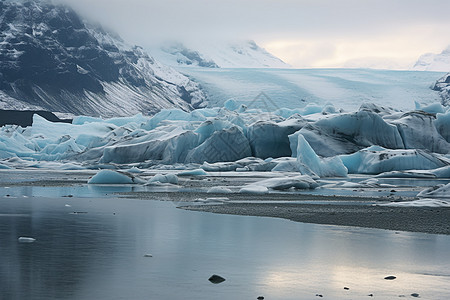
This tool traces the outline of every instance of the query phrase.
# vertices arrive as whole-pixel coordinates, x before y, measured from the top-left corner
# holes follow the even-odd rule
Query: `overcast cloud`
[[[204,41],[202,40],[222,40],[253,39],[268,50],[294,66],[303,67],[331,67],[381,65],[394,68],[406,68],[425,52],[441,52],[450,42],[450,0],[284,0],[277,1],[265,0],[193,0],[189,1],[171,0],[152,1],[142,0],[58,0],[69,4],[88,18],[96,21],[116,31],[129,42],[146,46],[168,39]]]

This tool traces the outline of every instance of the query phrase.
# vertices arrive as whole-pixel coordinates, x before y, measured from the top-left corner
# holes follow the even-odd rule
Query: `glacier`
[[[448,132],[450,126],[449,109],[442,106],[438,109],[415,110],[407,112],[388,109],[366,102],[355,112],[342,112],[327,105],[321,108],[318,113],[300,115],[298,110],[282,109],[272,112],[248,108],[235,101],[226,103],[225,107],[205,108],[187,112],[180,109],[166,109],[150,117],[139,114],[134,116],[105,119],[82,116],[75,117],[72,124],[51,122],[36,114],[33,117],[33,125],[25,128],[15,125],[6,125],[0,128],[0,164],[2,169],[45,168],[67,170],[94,169],[128,171],[128,179],[135,178],[130,173],[136,174],[150,168],[179,170],[179,176],[205,175],[209,172],[272,172],[308,175],[315,179],[329,177],[346,177],[350,174],[366,174],[384,176],[449,178],[450,148]],[[175,180],[161,177],[162,182],[175,182]],[[251,187],[247,191],[262,191]]]

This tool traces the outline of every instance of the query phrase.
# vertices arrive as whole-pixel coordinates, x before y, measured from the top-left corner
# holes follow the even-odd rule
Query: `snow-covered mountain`
[[[439,91],[440,97],[441,95],[442,104],[448,106],[450,105],[450,73],[448,73],[436,81],[432,88],[434,90]]]
[[[446,72],[450,71],[450,46],[449,46],[440,53],[441,54],[428,53],[421,56],[420,57],[413,67],[413,70],[424,71],[433,71]]]
[[[166,64],[173,66],[193,66],[215,68],[288,68],[290,66],[264,49],[251,40],[246,41],[238,41],[229,43],[223,42],[204,42],[197,44],[185,44],[177,42],[171,43],[167,43],[163,46],[152,47],[151,53],[160,60]]]
[[[53,5],[48,1],[35,1],[22,2],[0,2],[0,109],[40,109],[86,115],[117,116],[134,114],[140,112],[147,114],[154,113],[164,108],[179,108],[186,111],[206,105],[205,98],[198,85],[185,76],[153,59],[140,47],[127,45],[121,38],[100,28],[87,23],[68,7],[60,5]]]

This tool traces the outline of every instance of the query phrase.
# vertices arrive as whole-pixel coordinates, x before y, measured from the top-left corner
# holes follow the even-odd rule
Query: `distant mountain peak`
[[[153,47],[152,53],[159,59],[168,65],[177,66],[191,66],[215,68],[289,68],[290,66],[261,47],[253,40],[240,40],[242,41],[224,42],[211,42],[205,41],[201,43],[184,43],[176,42],[168,43],[161,47]]]
[[[449,72],[450,70],[450,45],[441,52],[442,53],[437,54],[431,53],[427,53],[419,57],[418,61],[417,61],[413,67],[413,70],[424,71],[428,71]]]

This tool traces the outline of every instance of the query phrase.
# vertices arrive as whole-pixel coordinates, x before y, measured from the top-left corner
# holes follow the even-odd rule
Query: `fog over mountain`
[[[152,114],[163,108],[175,107],[188,111],[205,105],[206,98],[195,83],[185,76],[151,58],[141,47],[129,45],[115,34],[105,31],[102,27],[85,22],[76,12],[66,6],[52,4],[46,1],[29,1],[25,2],[0,2],[0,95],[0,109],[40,109],[77,114],[109,116],[126,115],[139,113]]]

